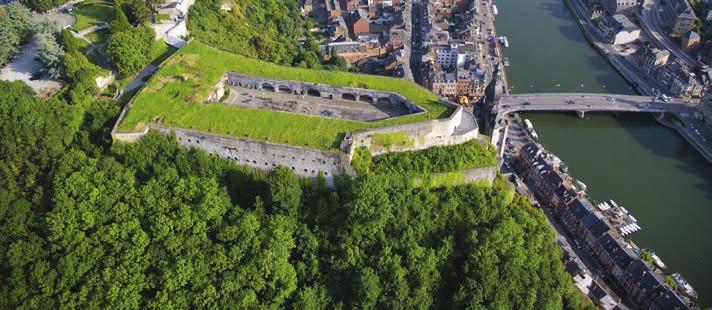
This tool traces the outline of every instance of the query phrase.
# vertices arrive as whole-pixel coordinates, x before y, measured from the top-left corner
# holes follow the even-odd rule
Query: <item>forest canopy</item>
[[[151,132],[141,143],[110,145],[96,136],[105,135],[106,116],[118,111],[90,111],[71,145],[57,147],[62,151],[44,155],[57,161],[49,167],[45,159],[37,160],[46,178],[36,177],[34,185],[44,188],[45,199],[29,200],[13,178],[3,178],[2,193],[13,195],[0,200],[1,234],[0,272],[5,280],[0,283],[0,308],[32,307],[67,308],[254,308],[455,308],[579,308],[581,302],[564,271],[551,233],[540,210],[533,209],[523,197],[515,196],[498,180],[494,187],[473,185],[435,189],[414,188],[395,177],[367,176],[352,180],[338,178],[334,189],[299,179],[284,167],[266,173],[256,172],[197,150],[180,148],[174,138]],[[3,153],[3,174],[19,164],[14,161],[35,161],[32,156],[18,157]],[[9,115],[10,102],[5,99],[0,107],[3,117]],[[15,89],[18,98],[28,94],[27,90]],[[3,149],[14,141],[3,140]]]

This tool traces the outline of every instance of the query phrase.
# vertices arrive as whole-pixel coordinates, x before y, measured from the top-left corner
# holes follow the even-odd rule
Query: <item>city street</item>
[[[675,42],[670,39],[670,37],[666,35],[659,17],[658,8],[659,0],[644,0],[641,11],[639,15],[640,25],[642,29],[654,42],[657,47],[668,50],[676,56],[684,61],[689,67],[696,67],[697,61],[692,57],[681,49],[681,47]]]

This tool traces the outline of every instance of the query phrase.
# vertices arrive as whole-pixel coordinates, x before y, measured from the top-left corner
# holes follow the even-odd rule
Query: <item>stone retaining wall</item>
[[[349,133],[341,143],[341,147],[342,151],[349,155],[349,159],[353,156],[355,149],[362,146],[368,147],[371,152],[374,156],[392,152],[398,152],[420,150],[436,146],[441,146],[459,144],[469,141],[478,137],[479,129],[472,115],[459,106],[449,118],[385,127]],[[403,133],[412,140],[413,145],[394,145],[389,148],[385,148],[375,145],[373,137],[376,134],[396,134]],[[472,117],[472,128],[461,128],[463,124],[462,119]]]
[[[268,79],[229,72],[223,78],[216,87],[215,93],[220,92],[220,88],[228,85],[267,91],[281,92],[306,97],[311,96],[329,99],[339,99],[365,102],[375,105],[384,105],[405,106],[410,113],[421,113],[427,110],[399,95],[394,93],[364,89],[341,87],[296,81]]]
[[[152,128],[166,134],[174,132],[178,142],[181,146],[198,148],[210,153],[233,160],[240,164],[254,168],[267,170],[280,165],[290,168],[298,175],[304,177],[315,177],[322,173],[328,184],[332,184],[334,175],[356,175],[349,162],[355,149],[360,146],[372,147],[372,134],[403,133],[415,142],[410,146],[395,146],[390,149],[371,150],[373,155],[379,155],[384,153],[425,149],[430,147],[463,143],[477,138],[479,129],[473,116],[461,107],[448,102],[442,102],[447,106],[456,108],[454,113],[447,118],[379,128],[349,133],[341,143],[341,151],[330,152],[300,147],[214,134],[210,134],[186,129],[165,127],[157,124],[150,124],[141,131],[127,132],[119,132],[117,128],[131,107],[131,103],[127,104],[122,111],[112,131],[113,141],[136,142]],[[426,110],[399,96],[392,93],[336,87],[298,82],[271,80],[235,75],[228,79],[229,74],[217,85],[221,86],[232,83],[242,83],[241,87],[262,87],[262,83],[270,83],[278,92],[280,87],[289,87],[290,91],[298,95],[304,95],[311,91],[318,91],[320,96],[333,96],[347,94],[353,94],[358,100],[365,96],[369,96],[376,101],[382,98],[388,98],[390,104],[405,104],[411,111],[422,112]],[[210,99],[217,100],[223,93],[217,88]],[[477,175],[476,179],[490,177]]]
[[[240,164],[259,169],[268,170],[280,165],[290,168],[298,175],[304,177],[316,177],[321,173],[329,181],[336,175],[348,174],[353,175],[353,171],[350,167],[347,157],[337,152],[328,152],[293,146],[213,134],[208,134],[196,131],[158,126],[150,127],[165,134],[174,133],[179,144],[186,147],[192,147],[201,149],[209,153],[233,160]]]

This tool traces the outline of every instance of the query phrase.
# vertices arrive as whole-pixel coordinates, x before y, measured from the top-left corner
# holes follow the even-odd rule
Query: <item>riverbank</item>
[[[700,294],[699,305],[704,309],[712,304],[712,281],[707,275],[711,274],[712,240],[708,238],[709,226],[704,219],[712,217],[712,166],[675,130],[659,123],[649,113],[623,113],[615,114],[587,113],[583,121],[571,113],[522,113],[533,122],[540,137],[540,143],[565,161],[571,171],[588,186],[588,194],[595,202],[612,198],[631,212],[646,228],[630,236],[636,244],[653,249],[669,268],[684,275]],[[512,64],[507,70],[511,93],[562,92],[597,92],[619,94],[633,94],[631,87],[600,52],[592,47],[566,5],[560,0],[500,0],[496,3],[501,12],[497,17],[497,30],[507,35],[514,47],[502,50]],[[508,137],[516,136],[510,128]]]
[[[585,18],[581,16],[581,13],[572,2],[578,0],[563,0],[580,29],[583,35],[589,43],[603,58],[614,70],[640,94],[645,95],[652,95],[652,86],[642,86],[646,83],[641,83],[639,79],[634,78],[620,61],[626,61],[616,57],[623,57],[612,53],[601,44],[604,44],[594,38],[591,32],[596,30],[589,29],[588,27],[595,28]]]
[[[569,11],[579,27],[583,35],[589,43],[611,66],[622,77],[640,94],[653,96],[653,86],[647,84],[642,80],[638,74],[631,72],[627,65],[623,64],[626,60],[622,59],[621,55],[611,53],[610,49],[605,48],[605,43],[599,42],[594,36],[593,31],[596,31],[592,24],[585,17],[581,15],[584,8],[580,7],[581,3],[577,0],[563,0]],[[712,147],[708,146],[701,142],[693,135],[678,125],[672,127],[699,152],[706,160],[712,164]],[[655,117],[659,122],[666,126],[671,126],[661,121],[661,118]]]

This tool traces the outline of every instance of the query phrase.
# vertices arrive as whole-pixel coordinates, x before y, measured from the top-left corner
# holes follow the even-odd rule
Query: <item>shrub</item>
[[[390,153],[374,157],[371,167],[373,172],[378,173],[437,173],[458,171],[468,169],[491,166],[495,165],[496,161],[494,149],[490,145],[484,146],[477,140],[473,140],[463,144],[449,146],[433,147],[426,150]]]
[[[356,148],[355,152],[351,161],[351,164],[358,176],[367,174],[370,168],[371,164],[371,153],[367,147],[362,146],[357,148]]]

